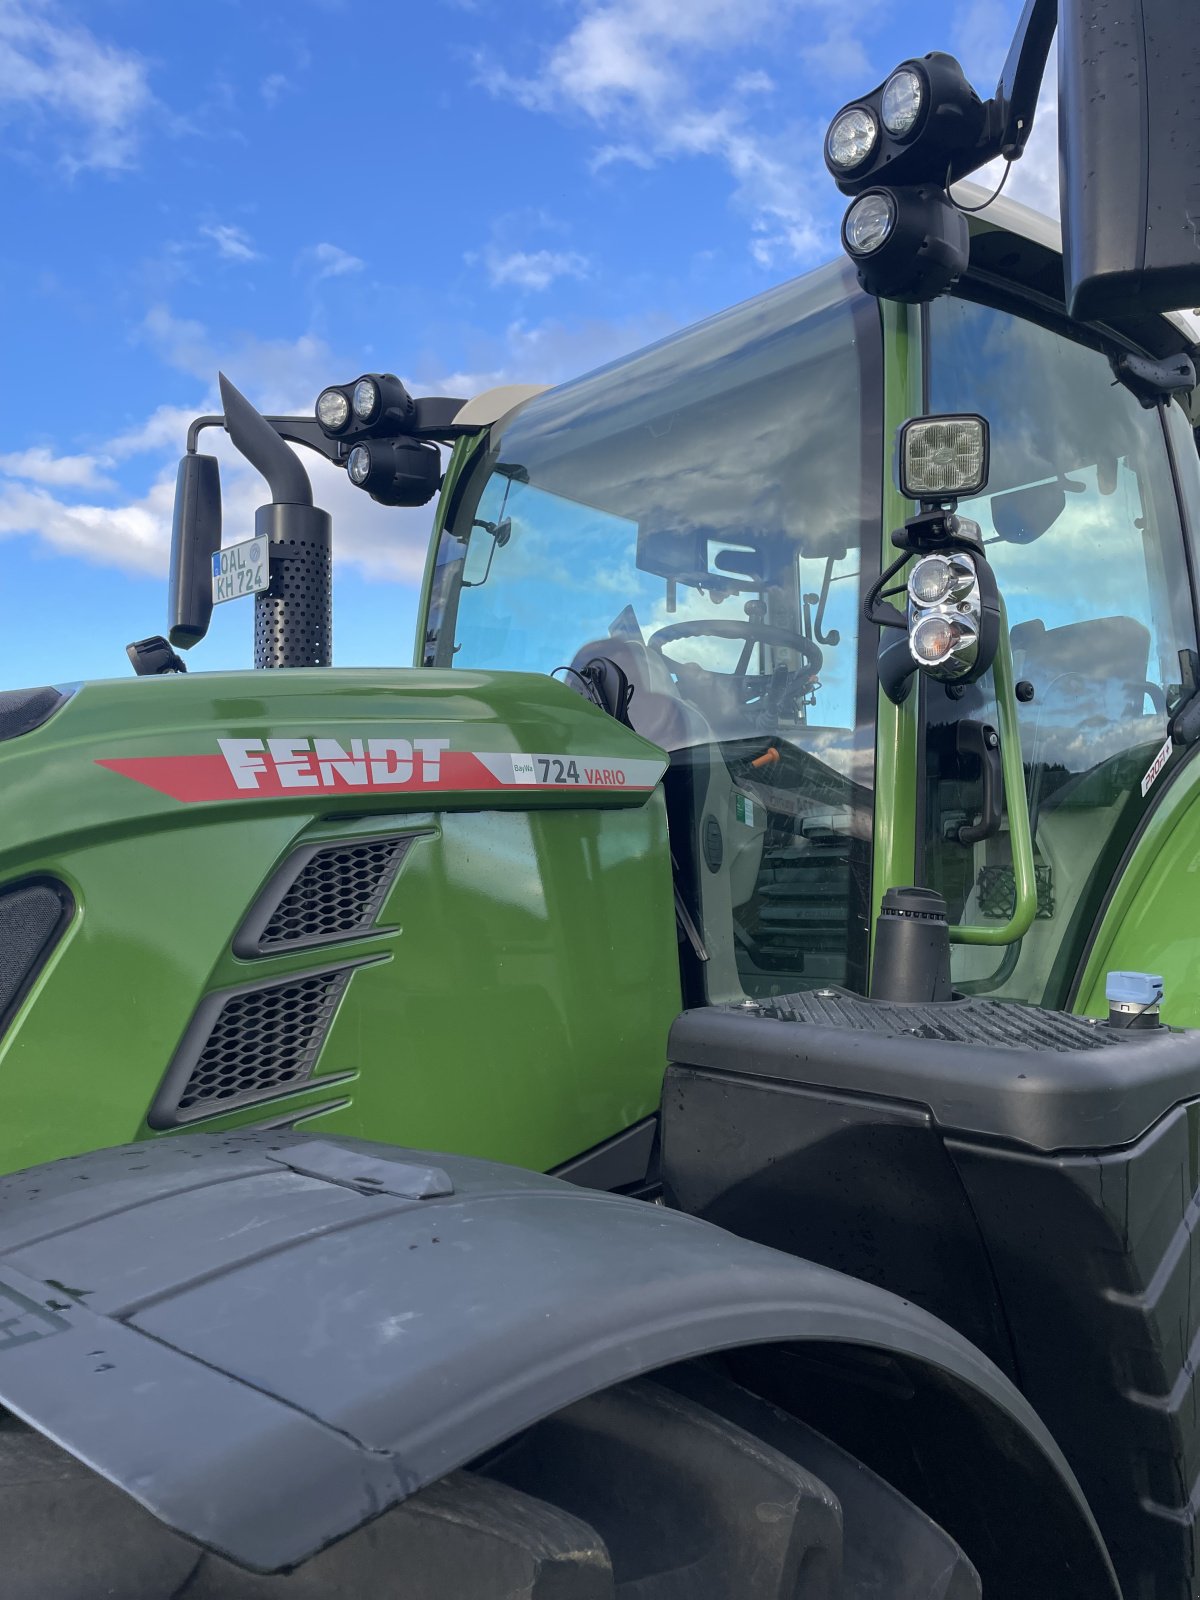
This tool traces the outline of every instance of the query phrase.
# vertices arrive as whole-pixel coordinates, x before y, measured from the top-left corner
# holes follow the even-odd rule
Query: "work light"
[[[842,222],[842,242],[857,270],[858,282],[871,295],[911,303],[926,302],[945,292],[966,269],[969,259],[969,233],[967,219],[956,209],[939,186],[897,187],[866,187],[853,199]]]
[[[435,444],[409,439],[374,439],[369,443],[357,443],[347,457],[347,472],[352,484],[365,490],[378,503],[393,506],[418,506],[426,504],[437,492],[441,483],[441,456]]]
[[[844,244],[849,253],[856,258],[872,254],[886,242],[894,226],[896,214],[895,200],[885,189],[868,192],[854,201],[845,216],[843,227]]]
[[[370,376],[364,376],[354,384],[352,403],[355,416],[362,422],[371,422],[380,410],[380,393],[378,384]]]
[[[351,401],[345,391],[338,387],[328,387],[321,392],[316,403],[315,412],[318,423],[327,434],[340,433],[347,425],[351,416]]]
[[[897,69],[885,83],[881,98],[881,117],[885,130],[895,138],[901,139],[912,133],[921,116],[926,100],[925,83],[915,65],[906,65]]]
[[[844,109],[836,116],[829,128],[826,141],[826,153],[827,161],[834,173],[847,173],[862,165],[872,153],[878,140],[879,129],[874,113],[859,104]]]
[[[989,429],[985,418],[974,413],[917,418],[906,423],[901,427],[897,460],[900,489],[905,498],[925,502],[935,502],[977,496],[987,484],[989,468]]]
[[[351,481],[358,487],[364,486],[371,473],[372,457],[370,446],[360,443],[352,449],[347,461],[347,472]]]

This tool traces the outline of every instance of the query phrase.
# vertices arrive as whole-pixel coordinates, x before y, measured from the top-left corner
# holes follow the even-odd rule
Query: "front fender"
[[[18,1173],[0,1181],[0,1402],[130,1494],[176,1531],[261,1572],[288,1567],[551,1412],[615,1383],[694,1357],[771,1342],[811,1342],[886,1351],[933,1373],[1016,1440],[1030,1485],[1070,1520],[1103,1584],[1112,1573],[1080,1490],[1053,1440],[1022,1396],[978,1350],[930,1314],[863,1282],[738,1238],[682,1213],[488,1162],[280,1132],[178,1137],[109,1150]]]

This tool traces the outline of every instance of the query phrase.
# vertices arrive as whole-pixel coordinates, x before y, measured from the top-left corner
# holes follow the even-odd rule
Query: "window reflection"
[[[1027,938],[1003,956],[960,946],[955,953],[955,980],[1007,997],[1061,1005],[1116,864],[1149,799],[1140,782],[1162,745],[1182,677],[1179,652],[1195,642],[1181,529],[1160,416],[1115,384],[1106,356],[1037,323],[961,299],[944,299],[931,307],[931,409],[982,412],[992,424],[992,468],[987,494],[961,507],[979,523],[1007,607],[1016,676],[1033,686],[1033,699],[1018,706],[1039,883],[1039,918]],[[956,722],[968,717],[996,721],[990,676],[955,702],[936,686],[927,688],[928,738],[927,875],[963,921],[1007,917],[1014,895],[1007,835],[969,847],[956,843],[957,828],[977,803],[977,790],[952,755]]]

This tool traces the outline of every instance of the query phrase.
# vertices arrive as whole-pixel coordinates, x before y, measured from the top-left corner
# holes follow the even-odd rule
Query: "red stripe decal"
[[[286,769],[289,782],[274,762],[262,761],[248,777],[246,787],[239,786],[225,757],[216,754],[97,759],[96,764],[182,802],[209,802],[261,798],[300,798],[306,794],[353,793],[456,792],[494,791],[505,787],[473,753],[445,751],[441,755],[436,778],[424,775],[419,762],[408,781],[353,781],[336,767],[310,760]]]

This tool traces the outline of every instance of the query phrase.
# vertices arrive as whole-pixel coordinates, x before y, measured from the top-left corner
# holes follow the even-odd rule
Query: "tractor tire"
[[[465,1470],[454,1472],[285,1575],[254,1575],[179,1538],[130,1499],[46,1439],[9,1417],[0,1422],[0,1562],[5,1600],[709,1600],[977,1600],[982,1591],[975,1570],[954,1542],[911,1503],[823,1437],[747,1392],[689,1366],[601,1392],[540,1423]]]

